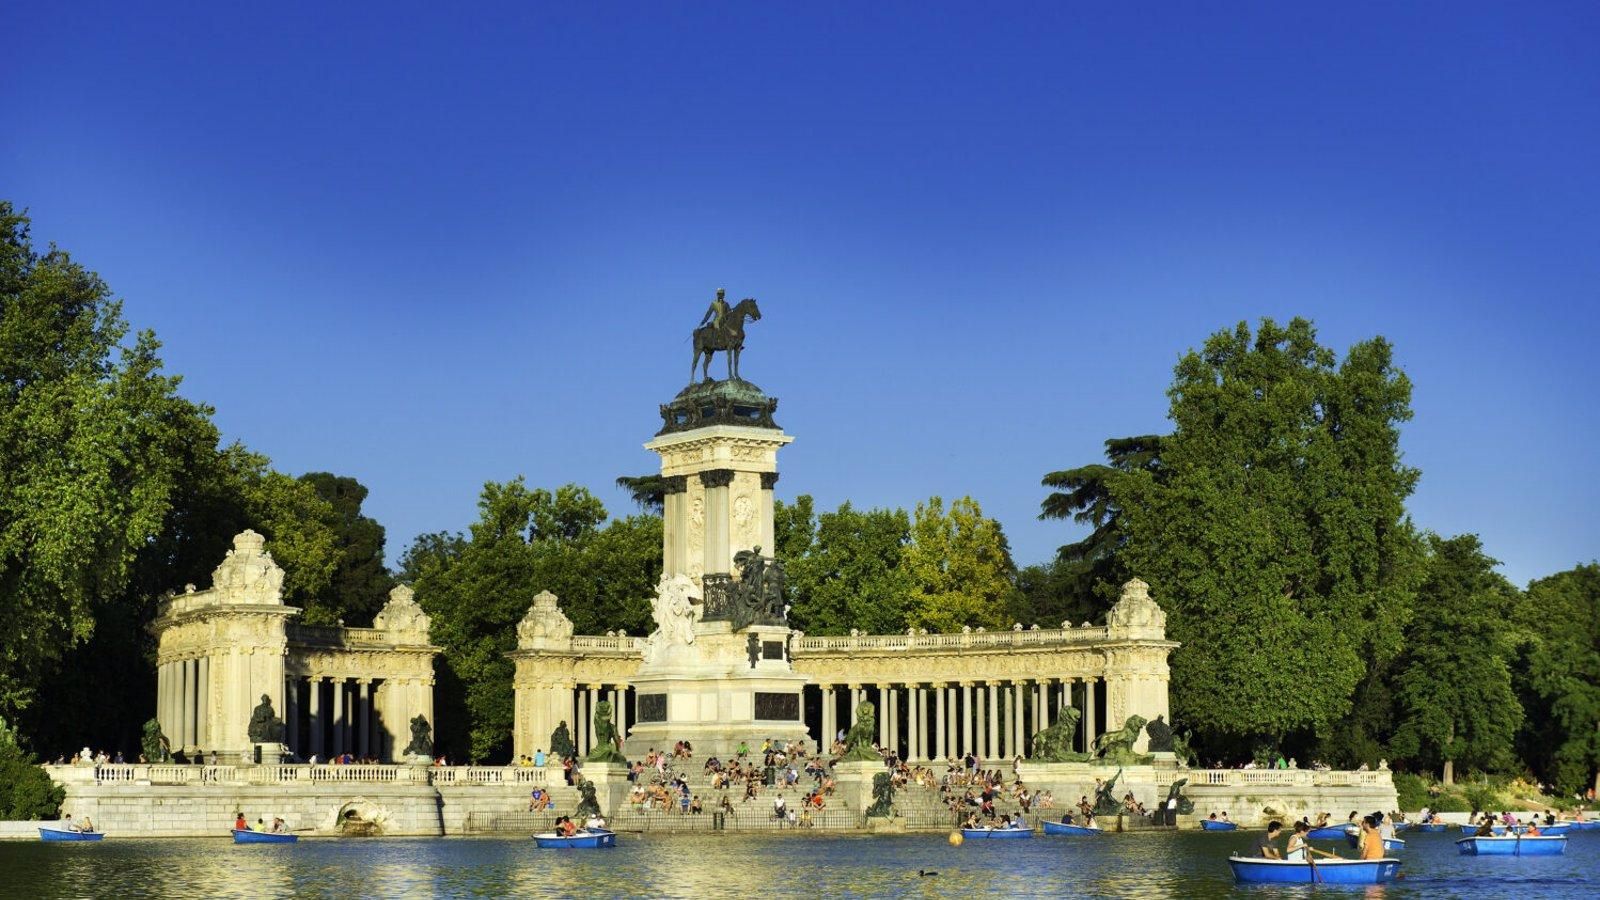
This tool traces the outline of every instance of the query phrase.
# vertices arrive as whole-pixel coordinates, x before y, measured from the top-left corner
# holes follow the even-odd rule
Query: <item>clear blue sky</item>
[[[389,528],[391,558],[418,532],[467,526],[482,482],[525,474],[533,484],[585,483],[624,513],[613,477],[652,470],[656,407],[687,382],[688,333],[717,287],[759,298],[767,317],[752,329],[744,373],[782,400],[778,421],[798,439],[783,455],[780,497],[809,491],[823,504],[900,505],[970,493],[1003,522],[1020,562],[1044,561],[1077,527],[1035,520],[1045,471],[1098,460],[1104,438],[1163,430],[1171,368],[1181,352],[1240,319],[1311,317],[1332,347],[1384,334],[1417,387],[1402,449],[1424,476],[1410,508],[1421,527],[1478,534],[1517,583],[1600,556],[1596,340],[1600,335],[1600,5],[1452,4],[503,4],[11,4],[1,16],[0,194],[32,209],[36,239],[58,241],[110,281],[135,326],[155,328],[188,395],[215,405],[221,427],[289,472],[330,469],[370,485],[369,511]]]

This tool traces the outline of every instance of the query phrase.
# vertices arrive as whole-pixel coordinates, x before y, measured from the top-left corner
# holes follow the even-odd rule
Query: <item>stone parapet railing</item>
[[[1110,638],[1106,626],[1086,626],[1076,628],[969,632],[946,634],[914,634],[835,636],[797,636],[795,643],[796,655],[812,652],[834,653],[864,651],[882,651],[993,649],[1089,644],[1106,641]]]
[[[497,785],[507,784],[536,785],[560,782],[560,772],[551,768],[521,767],[452,766],[291,764],[273,765],[232,765],[107,764],[103,765],[47,765],[42,768],[59,784],[86,785],[259,785],[341,783],[364,784],[429,784],[437,786]]]
[[[291,622],[286,625],[286,638],[293,643],[307,646],[330,648],[369,647],[385,648],[399,646],[396,633],[384,629],[309,625]]]
[[[642,652],[645,639],[641,637],[622,635],[615,636],[609,635],[590,636],[576,635],[571,638],[571,647],[573,651],[584,652],[606,652],[635,653]]]
[[[1189,780],[1190,786],[1216,786],[1239,787],[1255,786],[1312,787],[1392,786],[1392,773],[1386,769],[1365,771],[1286,769],[1191,769],[1183,773]]]

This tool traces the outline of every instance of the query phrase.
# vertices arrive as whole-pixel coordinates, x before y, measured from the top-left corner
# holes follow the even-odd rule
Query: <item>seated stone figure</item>
[[[588,762],[613,763],[626,764],[627,760],[618,746],[617,733],[612,721],[613,709],[608,701],[596,702],[593,720],[595,739],[594,745],[587,756]]]
[[[404,751],[405,756],[431,757],[433,746],[431,738],[431,727],[425,716],[419,714],[410,721],[411,739]]]
[[[880,761],[881,758],[874,746],[877,727],[875,719],[875,706],[870,702],[863,702],[858,705],[856,712],[856,719],[846,734],[844,741],[846,749],[841,761]]]
[[[260,702],[253,712],[247,727],[247,735],[253,744],[276,744],[282,742],[284,725],[275,715],[269,695],[263,694]]]

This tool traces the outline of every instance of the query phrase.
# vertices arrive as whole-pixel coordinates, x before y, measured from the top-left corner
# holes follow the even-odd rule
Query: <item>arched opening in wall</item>
[[[335,820],[335,829],[338,834],[349,837],[379,836],[383,834],[383,827],[388,818],[388,811],[363,799],[359,799],[344,804],[337,813]]]

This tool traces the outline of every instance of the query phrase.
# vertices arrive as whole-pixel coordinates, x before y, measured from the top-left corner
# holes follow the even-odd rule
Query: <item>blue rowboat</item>
[[[591,830],[581,831],[570,837],[562,836],[552,833],[537,834],[533,836],[537,847],[544,849],[595,849],[616,847],[616,834],[612,831],[599,829]]]
[[[1469,825],[1462,825],[1460,828],[1461,833],[1468,836],[1475,836],[1479,826]],[[1494,836],[1502,836],[1506,835],[1506,827],[1502,825],[1495,825],[1491,828]]]
[[[1574,829],[1570,824],[1562,823],[1548,826],[1541,826],[1540,831],[1541,835],[1546,836],[1564,836],[1570,833]]]
[[[232,829],[233,840],[235,844],[258,843],[295,843],[298,839],[298,835],[287,833],[260,832],[246,829]]]
[[[1397,838],[1385,838],[1383,841],[1383,849],[1386,851],[1396,851],[1405,849],[1405,841]],[[1358,848],[1360,840],[1359,836],[1359,832],[1351,834],[1347,834],[1347,843],[1352,848]]]
[[[39,827],[39,831],[41,840],[49,842],[101,841],[105,835],[100,832],[81,832],[55,828]]]
[[[1579,831],[1600,830],[1600,820],[1594,821],[1571,821],[1559,822],[1558,825],[1564,825],[1572,831]]]
[[[1461,838],[1456,841],[1459,850],[1462,855],[1511,855],[1515,856],[1558,855],[1564,853],[1568,837],[1562,836],[1513,836]]]
[[[1043,832],[1047,835],[1092,836],[1104,834],[1102,829],[1051,821],[1042,821]]]
[[[1419,832],[1428,833],[1443,833],[1448,830],[1449,825],[1445,823],[1437,823],[1429,823],[1413,825],[1412,829]]]
[[[1313,862],[1240,857],[1236,856],[1228,859],[1237,883],[1311,884],[1380,884],[1395,881],[1398,877],[1401,864],[1399,860],[1386,858],[1377,860],[1329,860]]]
[[[1341,824],[1310,829],[1307,835],[1308,840],[1338,840],[1346,837],[1349,826]]]
[[[1206,819],[1201,821],[1202,829],[1208,831],[1235,831],[1239,825],[1235,822]]]
[[[1032,829],[1002,828],[964,828],[960,830],[965,839],[1019,839],[1030,838],[1034,835]]]

